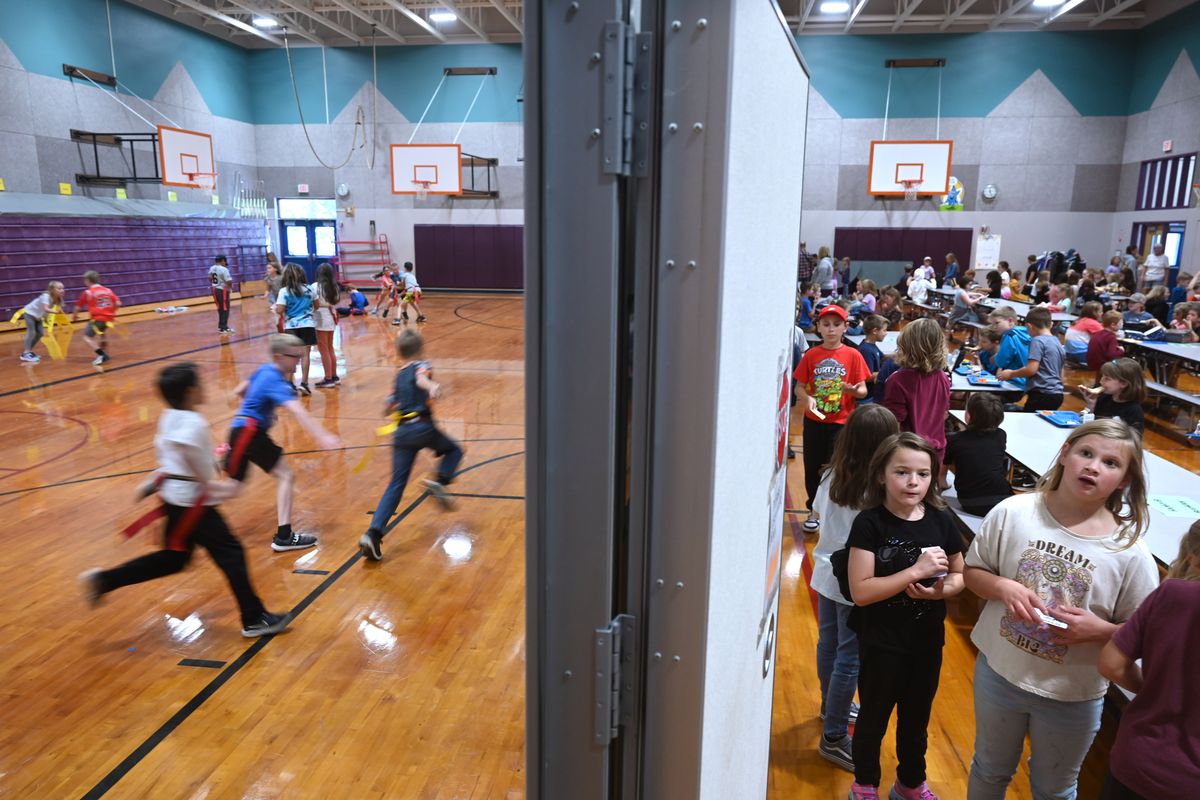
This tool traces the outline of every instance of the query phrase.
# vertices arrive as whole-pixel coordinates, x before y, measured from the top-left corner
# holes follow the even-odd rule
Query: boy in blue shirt
[[[819,284],[811,283],[804,284],[804,293],[801,298],[800,315],[797,323],[800,328],[806,332],[812,329],[813,322],[813,318],[815,311],[815,305],[820,296],[820,288]]]
[[[439,398],[441,386],[432,380],[430,362],[419,359],[425,345],[422,335],[413,330],[404,330],[396,339],[397,352],[406,361],[396,376],[393,391],[387,402],[384,414],[395,415],[397,424],[393,440],[393,467],[391,479],[375,511],[369,528],[360,539],[359,546],[365,558],[375,561],[381,560],[381,541],[388,523],[399,504],[417,454],[424,448],[432,449],[441,459],[435,478],[421,481],[427,491],[447,509],[451,507],[452,501],[445,487],[451,483],[463,455],[462,447],[438,429],[433,422],[430,401]]]
[[[1161,324],[1152,314],[1145,310],[1146,296],[1139,292],[1130,296],[1126,310],[1123,315],[1124,326],[1131,326],[1135,329],[1147,333],[1163,328]]]
[[[1010,306],[1000,306],[989,315],[989,323],[1004,336],[992,359],[997,375],[1002,370],[1019,370],[1027,365],[1031,337],[1028,330],[1018,324],[1016,313]],[[1019,386],[1025,387],[1025,378],[1008,379]]]
[[[1002,380],[1011,380],[1015,378],[1028,378],[1026,400],[1023,411],[1029,412],[1057,410],[1063,403],[1062,371],[1065,359],[1065,350],[1057,337],[1051,333],[1052,323],[1051,312],[1046,308],[1032,308],[1026,318],[1026,326],[1032,336],[1027,355],[1027,363],[1018,369],[998,369],[996,376]]]
[[[868,388],[868,396],[860,400],[860,404],[875,402],[875,385],[884,360],[883,354],[877,344],[883,341],[886,335],[888,324],[886,319],[878,315],[869,315],[863,323],[864,340],[858,349],[867,365],[870,374],[866,381]]]
[[[262,365],[245,381],[235,388],[234,393],[243,399],[231,426],[225,468],[230,477],[239,482],[244,481],[249,464],[253,463],[276,479],[278,528],[272,542],[272,549],[276,552],[314,547],[318,541],[314,535],[293,532],[290,521],[294,494],[294,475],[283,459],[283,450],[267,435],[279,406],[287,409],[324,450],[341,447],[340,440],[325,430],[300,404],[290,380],[306,346],[299,338],[290,334],[274,334],[270,338],[271,363]]]

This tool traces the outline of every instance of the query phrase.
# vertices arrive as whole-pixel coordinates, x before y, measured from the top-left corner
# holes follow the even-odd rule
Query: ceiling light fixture
[[[278,27],[278,22],[272,18],[263,16],[255,16],[252,21],[254,26],[260,28],[269,28]]]
[[[850,8],[850,3],[839,0],[827,0],[819,5],[819,12],[826,14],[839,14],[846,13]]]
[[[458,17],[452,12],[443,10],[430,13],[429,18],[431,21],[439,23],[446,22],[454,22]]]
[[[1039,8],[1051,8],[1056,7],[1062,4],[1065,0],[1033,0],[1032,6]]]
[[[1043,24],[1047,24],[1062,16],[1076,7],[1081,4],[1084,0],[1068,0],[1056,8],[1045,19]]]

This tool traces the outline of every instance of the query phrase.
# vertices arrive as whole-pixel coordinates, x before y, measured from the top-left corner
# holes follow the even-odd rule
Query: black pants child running
[[[262,621],[265,609],[251,585],[242,545],[234,536],[215,506],[206,507],[189,536],[183,542],[173,542],[174,532],[189,508],[165,504],[167,523],[164,533],[164,544],[168,547],[174,544],[185,549],[165,549],[136,558],[112,569],[99,572],[95,578],[100,595],[124,586],[148,581],[182,571],[189,562],[196,544],[206,549],[226,578],[237,599],[243,626],[248,627]]]
[[[432,449],[441,459],[437,474],[437,481],[444,486],[451,482],[463,455],[462,448],[438,429],[428,417],[420,417],[399,425],[393,437],[393,467],[391,479],[374,513],[370,526],[372,530],[382,533],[399,504],[410,475],[413,463],[420,450],[427,448]]]
[[[897,776],[904,787],[915,788],[926,780],[927,731],[932,703],[938,687],[942,657],[941,645],[915,651],[901,652],[860,644],[860,668],[858,680],[860,708],[852,743],[856,783],[878,787],[881,783],[880,746],[894,707],[897,715],[896,750],[898,759]]]

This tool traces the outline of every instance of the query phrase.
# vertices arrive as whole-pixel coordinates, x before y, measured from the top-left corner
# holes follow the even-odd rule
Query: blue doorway
[[[329,262],[336,265],[337,248],[336,223],[329,220],[281,220],[280,225],[281,261],[285,264],[296,263],[305,271],[306,278],[310,283],[315,281],[317,267],[322,263]]]

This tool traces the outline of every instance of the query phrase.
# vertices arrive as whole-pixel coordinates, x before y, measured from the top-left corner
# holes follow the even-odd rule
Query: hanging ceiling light
[[[252,21],[254,26],[260,28],[269,28],[278,27],[278,22],[272,18],[264,16],[255,16]]]
[[[819,12],[826,14],[839,14],[846,13],[850,8],[850,3],[839,0],[826,0],[819,5]]]
[[[434,22],[440,23],[445,22],[453,22],[458,18],[453,12],[443,10],[429,13],[429,19]]]

